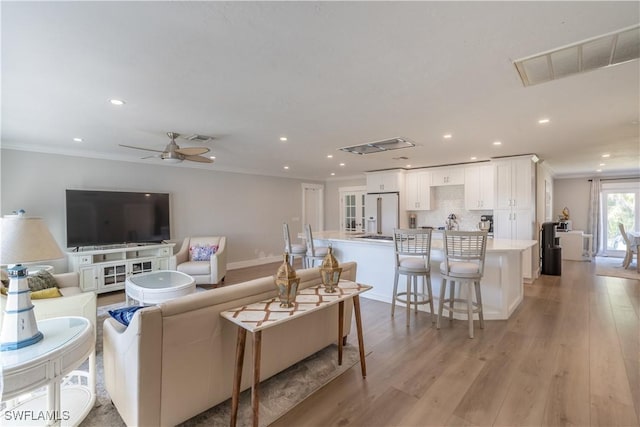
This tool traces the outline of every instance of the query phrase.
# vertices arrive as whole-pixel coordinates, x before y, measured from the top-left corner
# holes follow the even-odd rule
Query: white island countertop
[[[393,245],[393,240],[379,240],[366,238],[366,233],[358,232],[332,231],[320,231],[313,233],[313,239],[332,241],[386,245]],[[525,240],[495,239],[490,237],[487,242],[487,252],[495,252],[516,251],[521,252],[538,244],[536,240]],[[442,240],[443,230],[433,230],[432,237],[432,249],[442,249],[443,245]],[[303,233],[298,237],[304,238]]]
[[[523,297],[523,280],[537,275],[532,274],[538,263],[537,240],[514,240],[489,238],[487,242],[487,249],[484,274],[481,281],[483,305],[485,319],[507,319],[520,304]],[[356,281],[372,285],[373,289],[363,297],[391,303],[393,290],[395,266],[394,245],[392,240],[367,239],[365,233],[333,231],[314,232],[313,237],[317,246],[332,246],[334,254],[339,262],[354,261],[358,264]],[[442,281],[440,274],[440,263],[444,260],[443,241],[443,230],[434,230],[432,235],[431,268],[431,278],[435,299],[437,299]],[[421,307],[422,311],[427,307]]]

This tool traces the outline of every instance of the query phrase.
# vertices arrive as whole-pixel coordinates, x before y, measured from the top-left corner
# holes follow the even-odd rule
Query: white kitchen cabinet
[[[418,172],[411,172],[406,174],[405,177],[406,210],[410,211],[425,210],[430,210],[432,205],[431,190],[431,173],[427,171],[422,171]]]
[[[464,168],[460,167],[448,167],[446,168],[433,168],[431,171],[431,185],[434,186],[457,185],[464,185]]]
[[[465,173],[464,191],[465,197],[465,208],[468,210],[492,210],[494,207],[494,166],[491,164],[478,165],[466,167],[464,171]]]
[[[403,171],[397,170],[392,171],[372,172],[366,173],[367,187],[367,193],[396,192],[401,192],[404,188],[404,175]]]
[[[153,271],[170,269],[170,261],[173,256],[173,243],[169,244],[160,244],[137,246],[126,246],[115,248],[102,249],[68,253],[70,269],[79,273],[80,277],[80,286],[83,291],[91,291],[99,293],[123,289],[127,276]]]
[[[494,235],[496,238],[536,240],[535,230],[535,164],[530,156],[511,158],[494,161],[495,183],[494,228]]]

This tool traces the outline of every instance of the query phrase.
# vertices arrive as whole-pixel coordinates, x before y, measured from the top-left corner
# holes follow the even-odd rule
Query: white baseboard
[[[256,259],[227,263],[227,269],[231,270],[250,267],[282,261],[283,259],[281,255],[280,256],[276,256],[260,258]]]

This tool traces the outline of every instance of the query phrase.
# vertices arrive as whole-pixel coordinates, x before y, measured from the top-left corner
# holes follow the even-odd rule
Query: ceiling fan
[[[167,134],[172,141],[167,145],[163,151],[154,149],[133,146],[121,144],[118,144],[123,147],[156,152],[160,153],[159,155],[150,157],[158,157],[169,163],[178,163],[184,161],[182,160],[193,161],[203,163],[213,163],[213,160],[209,158],[200,156],[210,151],[210,149],[205,147],[191,147],[181,148],[176,144],[175,139],[181,135],[174,132],[167,132]]]

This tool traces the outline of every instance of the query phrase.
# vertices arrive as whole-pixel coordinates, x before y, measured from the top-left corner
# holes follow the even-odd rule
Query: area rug
[[[601,276],[605,276],[623,278],[640,280],[640,275],[637,271],[634,260],[629,268],[626,269],[622,267],[622,258],[606,257],[599,256],[595,258],[595,274]]]
[[[342,367],[337,365],[337,345],[330,346],[292,366],[260,384],[260,426],[268,426],[311,394],[359,362],[358,346],[349,344],[344,347]],[[84,427],[117,427],[125,425],[105,390],[103,381],[104,375],[102,353],[102,323],[108,315],[108,310],[123,306],[119,303],[98,308],[98,326],[96,348],[96,405],[80,425]],[[229,425],[231,404],[230,399],[180,424],[184,427],[206,426],[212,427]],[[238,426],[251,425],[252,414],[249,389],[240,394],[238,417]]]

